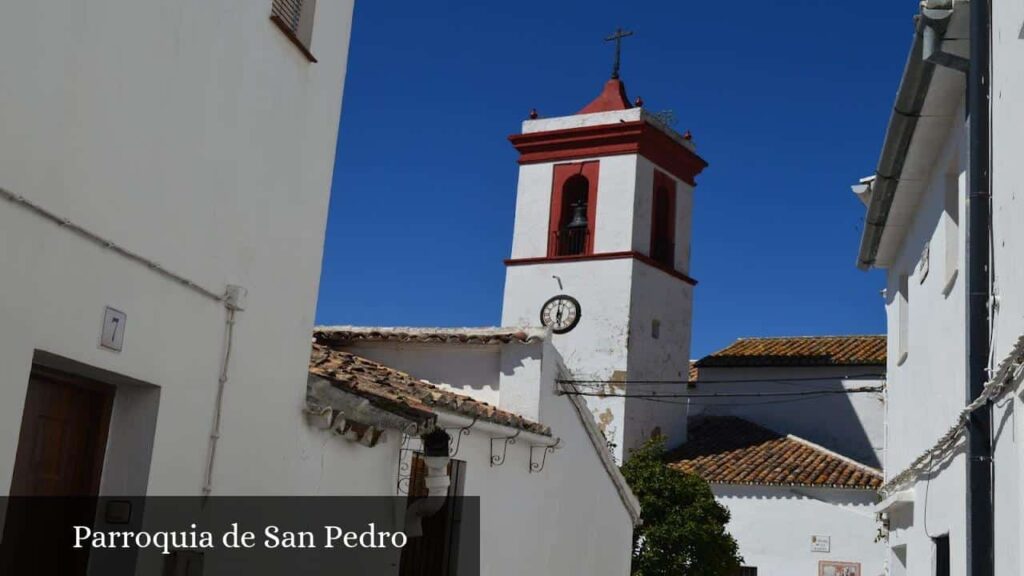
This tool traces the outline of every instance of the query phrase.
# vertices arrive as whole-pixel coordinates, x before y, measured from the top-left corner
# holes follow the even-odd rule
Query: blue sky
[[[598,93],[609,73],[613,49],[601,39],[620,25],[636,33],[624,42],[622,72],[631,99],[641,95],[650,111],[673,110],[678,131],[692,130],[699,152],[711,165],[698,179],[694,210],[692,277],[696,277],[692,357],[707,354],[741,336],[884,333],[881,272],[863,273],[854,267],[864,211],[848,187],[874,168],[912,34],[913,0],[730,2],[620,1],[416,2],[357,1],[340,130],[317,315],[320,324],[459,326],[492,325],[499,323],[505,259],[510,253],[517,171],[515,151],[507,141],[533,106],[549,117],[574,113]]]

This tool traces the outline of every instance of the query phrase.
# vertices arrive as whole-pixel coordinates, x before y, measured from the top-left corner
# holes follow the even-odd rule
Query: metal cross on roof
[[[621,43],[622,39],[633,35],[633,31],[625,31],[621,28],[617,28],[616,33],[604,39],[607,42],[614,41],[616,45],[615,50],[615,56],[611,78],[614,79],[618,79],[619,75],[621,55]]]

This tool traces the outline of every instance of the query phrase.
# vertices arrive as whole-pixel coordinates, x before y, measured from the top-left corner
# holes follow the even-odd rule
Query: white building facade
[[[0,97],[0,293],[0,486],[10,495],[61,494],[177,495],[294,493],[302,485],[291,476],[292,437],[301,424],[297,417],[268,418],[285,406],[299,406],[308,361],[353,7],[352,0],[291,1],[288,13],[275,1],[136,2],[70,1],[9,3],[0,19],[0,73],[5,78]],[[89,438],[88,446],[52,445],[59,453],[99,462],[82,482],[42,484],[30,460],[19,459],[19,450],[41,438]],[[49,413],[62,402],[75,408],[69,416]],[[53,429],[33,429],[35,419],[57,423]]]
[[[689,139],[668,128],[641,107],[628,102],[623,82],[613,77],[595,100],[575,115],[551,118],[533,118],[523,123],[522,133],[509,137],[521,155],[512,254],[508,260],[502,318],[505,326],[551,325],[555,334],[553,341],[581,392],[595,395],[587,399],[619,462],[639,443],[659,431],[676,444],[685,438],[685,406],[638,401],[614,396],[644,390],[637,380],[687,380],[694,281],[689,275],[691,212],[696,177],[706,166]]]
[[[423,448],[396,418],[375,417],[374,410],[401,413],[419,405],[433,414],[427,425],[445,430],[450,437],[449,456],[458,462],[458,486],[447,492],[454,496],[477,496],[480,500],[480,534],[462,536],[480,538],[480,574],[494,575],[579,573],[624,576],[630,573],[633,527],[639,523],[640,506],[616,466],[586,405],[580,397],[559,394],[558,380],[567,372],[546,330],[514,328],[462,329],[329,327],[317,329],[310,383],[327,382],[333,393],[370,401],[371,410],[343,398],[333,403],[333,419],[312,418],[300,444],[307,470],[321,469],[319,476],[309,475],[311,493],[401,497],[410,492],[410,459]],[[353,435],[356,429],[338,429],[355,422],[370,426]]]
[[[775,576],[831,574],[844,575],[843,568],[853,575],[885,576],[884,546],[876,541],[877,531],[874,508],[876,496],[872,489],[844,489],[813,487],[786,487],[747,485],[711,484],[717,501],[730,511],[730,520],[726,528],[739,544],[744,566],[751,576]]]
[[[967,325],[966,254],[970,244],[966,232],[971,172],[967,89],[970,60],[970,2],[925,2],[896,106],[914,122],[893,114],[877,173],[854,188],[867,206],[868,225],[861,243],[860,266],[885,269],[889,343],[886,483],[880,507],[888,534],[890,575],[971,574],[969,556],[966,442],[961,417],[971,400],[967,385]],[[1024,9],[1018,1],[991,1],[991,70],[990,141],[982,143],[991,154],[990,305],[990,374],[999,386],[979,409],[991,412],[993,457],[989,464],[992,475],[994,574],[1011,575],[1023,573],[1020,481],[1024,456],[1020,446],[1021,425],[1014,415],[1020,408],[1019,339],[1024,330],[1024,274],[1018,260],[1024,238],[1017,225],[1023,212],[1019,192],[1024,176],[1019,158],[1022,145],[1020,131],[1024,85],[1019,73],[1024,51],[1020,38]]]
[[[746,576],[783,576],[791,574],[850,574],[856,576],[882,576],[886,546],[879,541],[874,507],[882,480],[886,338],[882,336],[791,337],[744,338],[695,362],[688,391],[690,429],[687,442],[673,454],[673,467],[702,476],[710,484],[717,501],[730,510],[729,533],[737,540]]]
[[[736,416],[781,433],[794,434],[867,466],[881,470],[885,461],[885,370],[887,346],[886,336],[819,336],[744,338],[695,362],[694,378],[690,389],[690,416],[707,415]]]

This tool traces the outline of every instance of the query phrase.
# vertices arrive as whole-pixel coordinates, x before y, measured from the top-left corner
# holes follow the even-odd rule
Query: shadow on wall
[[[692,392],[696,394],[785,394],[785,396],[759,396],[720,398],[692,398],[690,415],[735,416],[758,424],[780,434],[791,434],[819,445],[871,467],[881,468],[884,418],[884,398],[881,392],[846,394],[842,391],[849,388],[880,385],[882,376],[878,379],[850,380],[844,381],[836,377],[807,381],[784,381],[781,373],[779,382],[721,382],[698,384]],[[712,369],[702,369],[700,378],[717,379]],[[766,378],[767,369],[755,375],[741,377],[762,380]]]

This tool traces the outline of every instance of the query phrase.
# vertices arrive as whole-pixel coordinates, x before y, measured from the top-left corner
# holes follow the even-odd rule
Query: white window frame
[[[948,297],[955,283],[959,269],[960,247],[960,235],[959,226],[961,210],[961,193],[963,173],[955,171],[946,177],[944,196],[944,208],[943,219],[945,248],[944,253],[944,277],[943,294]]]
[[[902,365],[906,360],[909,354],[909,275],[905,274],[901,274],[898,279],[899,283],[895,300],[897,321],[897,366]]]

